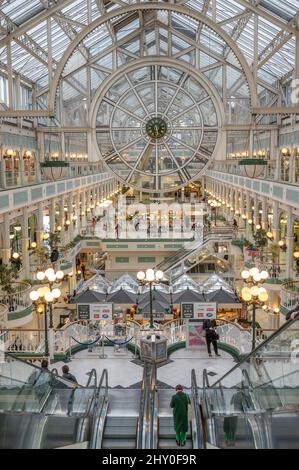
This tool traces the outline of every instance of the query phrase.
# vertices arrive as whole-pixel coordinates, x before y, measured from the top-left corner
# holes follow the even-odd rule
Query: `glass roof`
[[[100,16],[105,10],[110,11],[128,3],[134,3],[134,0],[118,0],[98,2],[94,0],[72,0],[53,1],[35,0],[4,0],[0,5],[0,63],[7,63],[7,56],[6,47],[1,40],[5,39],[6,33],[20,26],[26,27],[26,32],[12,43],[12,69],[34,82],[41,80],[42,85],[47,87],[48,59],[48,51],[51,46],[53,61],[53,69],[55,69],[65,50],[75,37],[86,25]],[[222,0],[216,0],[216,8],[213,10],[213,2],[205,0],[189,0],[182,3],[197,12],[202,12],[217,23],[232,37],[243,53],[250,65],[253,61],[254,27],[254,14],[251,6],[253,2],[248,1],[248,10],[244,1]],[[258,48],[260,54],[268,50],[270,44],[281,31],[281,27],[277,24],[278,19],[282,27],[288,24],[292,25],[292,18],[297,19],[299,11],[299,0],[259,0],[257,7],[259,12],[258,21]],[[268,82],[274,84],[277,79],[284,76],[293,69],[295,60],[295,37],[290,35],[278,50],[268,57],[268,60],[259,67],[258,76]],[[166,31],[168,27],[173,28],[190,38],[195,40],[198,33],[197,22],[186,16],[182,17],[175,12],[169,15],[167,11],[161,11],[157,15],[157,21],[165,25]],[[220,56],[226,55],[226,45],[217,34],[202,26],[200,40],[201,44]],[[139,26],[139,18],[113,31],[113,24],[120,19],[113,20],[112,27],[108,27],[109,34],[116,34],[116,39],[120,40]],[[30,28],[30,21],[53,7],[57,8],[57,4],[61,4],[61,10],[56,10],[50,18],[49,25],[46,18]],[[91,34],[85,44],[87,55],[90,48],[96,47],[98,31],[95,35]],[[174,45],[179,52],[185,45],[181,35]],[[146,42],[153,41],[154,32],[149,32],[146,36]],[[159,54],[166,53],[165,43],[162,39]],[[51,45],[48,42],[47,26],[51,32]],[[132,46],[132,53],[138,46],[135,42]],[[241,24],[242,14],[247,15]],[[102,27],[106,35],[108,29]],[[270,14],[273,18],[273,23],[269,18]],[[147,12],[149,17],[151,19],[151,12]],[[168,40],[165,34],[164,39]]]

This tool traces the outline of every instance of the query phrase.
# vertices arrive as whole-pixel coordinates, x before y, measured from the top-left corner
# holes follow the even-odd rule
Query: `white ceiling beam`
[[[299,36],[299,30],[298,30],[290,24],[286,23],[279,19],[279,18],[260,6],[255,6],[251,1],[247,0],[235,0],[237,3],[243,6],[254,13],[266,19],[277,26],[281,29],[288,31],[295,35]]]
[[[4,38],[0,40],[0,48],[6,45],[10,41],[24,34],[31,29],[38,25],[44,21],[49,17],[54,15],[55,13],[60,11],[71,3],[75,0],[61,0],[50,7],[35,15],[21,25],[14,28],[12,32],[11,32]]]
[[[64,14],[60,13],[56,13],[58,14],[53,15],[53,19],[60,18],[64,20],[64,21],[68,23],[72,26],[82,29],[87,26],[86,25],[86,24],[79,22],[70,18]]]
[[[247,10],[239,14],[221,21],[216,23],[222,27],[235,21],[239,20],[248,15],[248,11]]]
[[[271,108],[267,107],[253,107],[252,114],[255,115],[286,115],[299,114],[299,106],[288,106],[284,107],[275,107]]]
[[[54,117],[54,110],[18,110],[8,109],[10,110],[0,111],[0,118],[10,117],[12,118],[16,118],[37,117]]]

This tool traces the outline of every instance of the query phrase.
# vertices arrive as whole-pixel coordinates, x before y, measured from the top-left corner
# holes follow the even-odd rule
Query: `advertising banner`
[[[199,303],[193,303],[181,303],[181,318],[188,319],[200,320],[211,319],[216,319],[217,315],[217,303],[213,302],[207,303],[209,302]]]
[[[99,304],[93,303],[91,304],[77,304],[77,308],[78,320],[93,321],[100,321],[104,320],[108,321],[112,321],[113,303],[107,303]]]
[[[90,320],[90,304],[77,304],[77,312],[78,320],[83,320],[87,321]]]
[[[90,314],[90,319],[93,320],[101,320],[112,321],[112,310],[113,304],[106,303],[104,304],[90,304],[91,313]]]

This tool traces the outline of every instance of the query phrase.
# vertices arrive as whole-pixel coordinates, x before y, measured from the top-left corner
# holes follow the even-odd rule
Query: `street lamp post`
[[[64,275],[63,271],[59,271],[55,272],[52,268],[49,268],[45,271],[41,271],[37,272],[36,276],[39,281],[48,284],[30,292],[30,299],[38,306],[42,305],[45,317],[45,355],[49,356],[48,324],[48,312],[49,314],[49,328],[52,329],[54,328],[53,321],[53,303],[56,302],[61,295],[61,292],[59,288],[54,288],[54,283],[59,283],[63,279]]]
[[[60,289],[56,288],[51,291],[49,287],[45,286],[40,288],[36,291],[32,291],[30,294],[30,298],[39,309],[41,304],[43,305],[44,317],[44,322],[45,344],[45,355],[49,357],[49,349],[48,328],[48,308],[49,306],[50,320],[49,328],[53,328],[52,308],[52,304],[60,297],[61,293]]]
[[[249,285],[249,287],[243,287],[241,293],[242,300],[253,307],[252,314],[252,350],[254,350],[256,345],[256,306],[263,306],[268,300],[268,295],[267,291],[264,287],[260,287],[269,277],[268,272],[264,270],[260,272],[258,268],[253,268],[249,270],[244,270],[241,275],[245,283]]]
[[[152,299],[152,285],[160,283],[164,275],[163,271],[159,270],[156,271],[152,269],[147,269],[146,272],[141,271],[137,273],[137,278],[139,282],[145,285],[149,285],[150,295],[150,329],[154,328],[153,316]]]

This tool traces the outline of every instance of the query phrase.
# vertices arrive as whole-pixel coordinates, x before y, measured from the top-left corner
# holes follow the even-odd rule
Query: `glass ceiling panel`
[[[101,15],[98,5],[96,0],[90,0],[88,10],[86,0],[74,0],[64,7],[58,15],[65,15],[66,19],[73,20],[69,24],[69,33],[64,27],[60,27],[54,17],[51,21],[52,37],[52,52],[54,63],[59,61],[75,34],[79,32],[89,21],[93,21]],[[46,2],[42,0],[5,0],[0,7],[0,16],[1,11],[17,25],[21,25],[46,9]],[[188,0],[185,5],[197,12],[202,12],[204,7],[206,16],[213,19],[213,14],[216,13],[216,22],[220,23],[236,16],[246,11],[246,7],[237,0],[216,0],[216,7],[215,12],[211,1],[206,9],[206,0]],[[292,39],[262,66],[259,76],[264,72],[268,76],[267,81],[273,76],[273,81],[294,68],[295,41]],[[37,80],[45,75],[46,69],[42,62],[32,55],[17,43],[12,43],[14,70],[27,76],[29,80]],[[161,39],[167,38],[167,27],[170,15],[172,27],[187,38],[195,39],[198,29],[198,23],[189,17],[180,15],[174,12],[160,11],[156,14],[158,21],[166,26],[165,31],[161,28]],[[281,21],[287,23],[299,12],[299,0],[260,0],[258,7],[262,10],[266,10]],[[254,18],[253,14],[235,41],[251,66],[253,60]],[[258,43],[259,53],[267,49],[270,43],[281,29],[260,15],[259,20],[259,32]],[[226,45],[217,34],[204,26],[201,30],[200,43],[216,54],[223,55]],[[106,47],[111,40],[109,32],[103,26],[84,40],[86,48],[91,48],[93,53],[98,52],[100,47]],[[25,33],[36,42],[40,48],[44,49],[46,54],[48,50],[46,21],[44,21]],[[135,19],[116,32],[118,40],[139,26],[139,20]],[[157,50],[152,34],[146,34],[149,54],[155,54]],[[173,47],[174,54],[185,47],[183,39],[174,36]],[[238,22],[234,20],[221,26],[228,34],[232,34]],[[111,1],[106,7],[108,11],[119,8],[119,4]],[[6,52],[5,48],[0,51],[0,62],[7,63]],[[138,53],[139,42],[131,43],[129,51]],[[166,42],[162,40],[160,46],[160,53],[167,53]],[[133,3],[137,0],[122,0],[121,4]],[[118,24],[124,18],[117,18],[110,23]],[[107,38],[107,42],[100,45],[100,41],[103,37]]]

